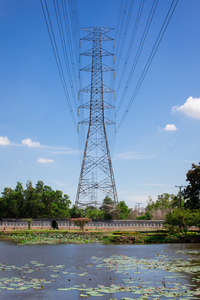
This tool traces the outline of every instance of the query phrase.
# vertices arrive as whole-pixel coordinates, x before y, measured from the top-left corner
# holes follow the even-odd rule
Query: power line
[[[115,31],[115,40],[116,42],[118,38],[118,34],[120,26],[122,14],[123,8],[123,0],[121,0],[120,3],[119,9],[118,12],[117,22],[115,28],[116,28]]]
[[[63,14],[65,31],[66,32],[67,40],[69,48],[68,48],[71,60],[72,66],[72,70],[74,77],[75,87],[76,91],[78,88],[78,84],[77,80],[78,76],[78,69],[77,65],[78,57],[77,59],[74,55],[73,46],[73,44],[71,40],[71,39],[68,16],[67,13],[66,2],[62,0],[61,2]],[[68,8],[68,12],[70,11]],[[76,69],[75,67],[76,65]]]
[[[124,21],[126,14],[127,10],[128,0],[125,0],[124,2],[124,6],[122,10],[122,15],[120,24],[119,29],[118,36],[116,41],[118,44],[119,46],[121,42],[120,39],[122,35],[122,33],[124,26]],[[118,55],[118,49],[116,52],[116,58]],[[120,47],[116,48],[119,49],[119,48]]]
[[[59,73],[61,81],[64,91],[68,105],[69,109],[72,119],[74,125],[76,128],[76,120],[74,114],[73,108],[71,103],[68,91],[64,74],[62,66],[61,61],[59,54],[57,45],[54,33],[50,16],[46,0],[44,0],[45,6],[43,5],[42,0],[40,0],[41,5],[47,28],[51,43],[53,50],[54,55]],[[45,13],[45,9],[46,7],[46,11]]]
[[[138,10],[137,16],[135,21],[131,37],[129,45],[125,59],[125,60],[121,75],[118,87],[116,91],[117,95],[122,83],[122,82],[126,69],[126,68],[128,64],[129,59],[133,45],[136,35],[139,24],[143,9],[145,1],[146,0],[141,0]],[[118,68],[116,68],[116,73],[118,70]]]
[[[69,12],[71,23],[72,33],[74,45],[75,52],[78,59],[79,53],[79,48],[78,46],[79,36],[77,32],[77,28],[75,24],[76,24],[76,16],[75,18],[76,9],[74,7],[74,0],[68,0],[69,6]],[[77,40],[77,44],[76,42]]]
[[[121,42],[121,46],[116,49],[120,49],[119,50],[116,54],[117,58],[118,56],[117,63],[117,67],[120,63],[120,62],[123,51],[125,43],[125,41],[127,34],[128,29],[131,15],[133,7],[134,1],[135,0],[131,0],[130,3],[128,10],[126,21],[124,28],[124,31],[123,36]],[[118,54],[119,51],[119,56]]]
[[[151,64],[159,46],[161,41],[168,26],[179,0],[176,0],[176,3],[174,4],[175,0],[173,0],[171,5],[169,9],[166,17],[164,21],[162,26],[155,43],[142,73],[136,87],[132,96],[124,113],[120,121],[118,127],[118,131],[121,126],[126,116],[129,111],[132,104],[135,99],[140,88],[144,79]]]
[[[71,73],[69,61],[67,51],[65,39],[62,23],[60,12],[57,0],[55,4],[55,0],[53,0],[56,17],[58,27],[59,31],[60,38],[63,52],[64,58],[65,63],[71,88],[73,100],[76,105],[76,109],[78,108],[78,104],[76,102],[77,98],[76,100],[75,94],[73,80]],[[74,77],[75,79],[75,76]]]
[[[147,36],[153,19],[155,13],[159,0],[154,0],[154,1],[149,14],[142,37],[140,41],[139,47],[138,47],[136,55],[132,65],[131,70],[129,74],[128,79],[126,83],[121,97],[119,103],[118,108],[118,112],[124,99],[128,89],[133,75],[139,59],[141,53]],[[118,88],[120,88],[123,78],[124,73],[122,72],[119,82],[120,82],[120,84]]]

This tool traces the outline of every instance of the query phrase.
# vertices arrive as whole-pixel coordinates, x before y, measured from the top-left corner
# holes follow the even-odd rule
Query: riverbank
[[[170,234],[164,230],[159,232],[139,232],[117,231],[113,232],[109,231],[105,231],[89,230],[82,232],[79,230],[68,231],[64,230],[35,230],[32,229],[28,230],[20,230],[0,231],[0,239],[6,239],[13,240],[22,245],[25,244],[46,244],[69,243],[83,244],[86,243],[94,243],[117,244],[135,244],[158,243],[200,243],[200,232],[188,232],[185,234]]]

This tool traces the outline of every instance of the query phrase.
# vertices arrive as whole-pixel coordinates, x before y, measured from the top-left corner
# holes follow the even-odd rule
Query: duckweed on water
[[[39,233],[41,234],[35,233],[30,233],[26,234],[26,233],[13,234],[8,237],[18,242],[18,244],[23,245],[46,244],[69,243],[83,244],[86,243],[98,243],[101,241],[101,237],[97,234],[77,233],[69,233],[65,232],[67,233]]]
[[[195,252],[188,253],[183,251],[183,258],[172,256],[169,257],[165,255],[157,253],[154,259],[139,259],[135,257],[114,254],[108,257],[91,257],[91,264],[77,267],[77,272],[69,272],[66,265],[46,266],[42,263],[37,261],[30,261],[30,263],[22,266],[8,265],[0,263],[0,275],[5,274],[0,280],[0,291],[5,292],[11,290],[19,291],[29,289],[39,289],[43,290],[47,285],[64,278],[66,283],[70,276],[80,276],[84,277],[91,276],[90,270],[99,270],[104,277],[105,272],[109,272],[117,278],[115,283],[115,278],[109,278],[113,280],[108,286],[100,285],[95,286],[87,285],[73,285],[68,287],[62,286],[57,289],[60,293],[66,293],[69,291],[80,291],[80,298],[91,297],[102,297],[105,295],[113,294],[118,297],[120,295],[121,299],[155,299],[183,299],[187,300],[200,298],[200,287],[197,286],[200,279],[200,256],[197,256]],[[160,269],[164,275],[163,279],[158,278],[154,283],[146,278],[147,273],[151,279]],[[186,284],[181,285],[178,279],[190,275],[194,284]],[[9,277],[10,272],[21,274],[20,276]],[[38,271],[40,275],[42,270],[45,278],[38,278]],[[29,277],[31,273],[35,277]]]

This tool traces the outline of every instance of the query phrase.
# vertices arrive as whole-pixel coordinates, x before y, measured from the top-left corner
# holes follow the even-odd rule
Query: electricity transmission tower
[[[101,27],[90,27],[88,28],[82,28],[88,34],[80,40],[92,42],[92,49],[85,51],[80,55],[92,57],[92,63],[79,71],[84,71],[91,72],[91,85],[84,88],[79,91],[80,92],[90,93],[90,101],[80,106],[79,109],[89,109],[89,117],[78,123],[79,124],[88,125],[88,129],[85,147],[78,186],[76,201],[76,207],[93,206],[99,206],[102,202],[104,197],[107,195],[116,203],[118,202],[117,194],[114,177],[106,131],[105,125],[113,125],[115,123],[105,117],[104,112],[105,109],[115,109],[115,107],[105,101],[104,100],[104,93],[110,93],[115,91],[103,84],[103,72],[115,71],[111,68],[101,62],[104,56],[112,56],[112,53],[102,48],[102,42],[107,41],[112,41],[113,39],[105,34],[113,29],[109,28]]]

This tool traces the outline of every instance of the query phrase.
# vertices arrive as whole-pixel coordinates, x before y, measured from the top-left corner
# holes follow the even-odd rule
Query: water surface
[[[31,245],[17,245],[11,241],[0,241],[0,298],[8,300],[11,299],[56,299],[81,299],[87,296],[92,300],[97,299],[192,299],[200,299],[200,244],[124,245],[81,244]]]

